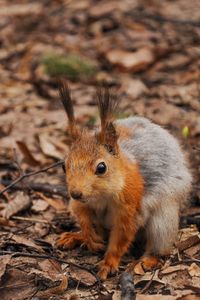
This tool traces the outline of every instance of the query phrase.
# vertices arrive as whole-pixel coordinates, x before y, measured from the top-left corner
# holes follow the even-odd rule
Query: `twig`
[[[155,271],[157,270],[154,270],[151,278],[150,279],[141,291],[141,294],[145,294],[148,289],[150,286],[152,282],[155,275]]]
[[[127,14],[137,19],[149,19],[162,23],[168,23],[180,25],[190,25],[196,27],[200,27],[200,22],[198,19],[197,21],[195,20],[182,19],[182,20],[163,16],[158,14],[148,13],[150,12],[138,11],[130,11],[132,12],[128,12]]]
[[[11,219],[14,220],[25,221],[37,223],[43,223],[48,224],[50,223],[46,220],[45,219],[43,220],[35,218],[22,217],[18,216],[12,216]]]
[[[30,257],[35,258],[50,259],[55,260],[61,263],[64,263],[78,268],[81,269],[85,270],[91,273],[96,279],[99,284],[99,279],[96,273],[92,270],[88,268],[77,264],[72,262],[69,262],[63,259],[57,258],[57,257],[44,254],[37,254],[21,252],[15,252],[3,250],[0,250],[0,255],[12,255],[12,257],[22,256],[23,257]]]
[[[18,183],[22,181],[24,178],[36,175],[40,173],[45,172],[52,168],[62,165],[64,162],[65,161],[61,160],[53,164],[51,164],[51,165],[40,170],[34,171],[29,173],[25,173],[23,174],[15,180],[4,189],[0,192],[0,196],[1,195],[6,191],[13,187],[14,186]]]
[[[67,196],[66,185],[54,185],[46,183],[41,183],[29,181],[27,182],[27,186],[23,186],[19,183],[12,187],[13,189],[18,190],[22,190],[20,189],[27,190],[32,190],[36,191],[41,192],[58,195],[63,196],[65,199]],[[2,179],[0,182],[1,185],[2,183],[5,187],[6,186],[10,185],[11,181],[6,179]]]
[[[194,259],[183,259],[179,261],[177,261],[173,263],[170,264],[170,266],[175,266],[180,264],[189,263],[195,263],[200,264],[200,260],[198,259],[192,258]]]
[[[123,272],[120,279],[121,287],[121,300],[134,300],[136,296],[135,288],[133,280],[133,276],[129,273],[127,272]]]

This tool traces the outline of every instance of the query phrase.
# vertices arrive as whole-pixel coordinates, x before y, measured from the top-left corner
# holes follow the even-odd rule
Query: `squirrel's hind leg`
[[[172,249],[173,245],[176,240],[178,232],[179,218],[179,208],[176,202],[172,200],[169,203],[166,199],[162,199],[162,203],[152,212],[148,219],[148,220],[144,226],[145,227],[146,239],[147,240],[146,249],[144,254],[139,260],[135,261],[128,266],[127,270],[134,270],[135,265],[139,262],[141,262],[144,270],[149,271],[155,268],[160,267],[161,263],[160,257],[164,256],[169,255]]]
[[[177,238],[178,233],[179,219],[179,207],[177,203],[173,200],[169,201],[162,199],[162,204],[154,210],[149,218],[145,227],[147,242],[145,254],[144,256],[154,255],[158,256],[162,256],[169,255],[172,249],[173,245]]]
[[[147,242],[145,254],[143,256],[140,260],[145,271],[146,270],[150,270],[160,266],[160,257],[167,255],[169,255],[172,249],[173,245],[176,240],[178,232],[179,218],[179,208],[177,203],[172,200],[169,203],[166,199],[162,199],[162,204],[158,206],[151,215],[145,226]]]

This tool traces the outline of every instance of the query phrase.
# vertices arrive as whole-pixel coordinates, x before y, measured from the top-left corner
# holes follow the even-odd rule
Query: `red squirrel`
[[[103,259],[100,263],[98,275],[104,281],[109,274],[117,271],[119,266],[121,257],[125,254],[133,241],[139,228],[144,227],[147,241],[145,253],[141,260],[145,269],[152,268],[158,264],[160,256],[169,254],[177,236],[179,221],[179,213],[181,208],[187,201],[191,186],[191,175],[188,169],[185,157],[176,139],[166,130],[142,117],[132,117],[114,121],[113,116],[116,106],[115,97],[110,93],[108,88],[98,91],[97,98],[101,124],[100,129],[93,134],[86,129],[79,129],[76,124],[74,114],[73,105],[69,90],[66,84],[62,83],[59,90],[62,102],[68,117],[69,125],[69,131],[72,141],[65,163],[67,185],[71,198],[69,206],[71,211],[76,218],[80,226],[80,232],[64,232],[56,243],[67,250],[84,243],[90,251],[98,251],[105,248],[104,235],[105,230],[109,231],[108,245]]]

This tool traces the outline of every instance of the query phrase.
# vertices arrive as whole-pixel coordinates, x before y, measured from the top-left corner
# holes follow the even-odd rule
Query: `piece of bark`
[[[134,288],[133,276],[129,273],[125,272],[123,273],[122,274],[120,279],[121,287],[121,300],[134,300],[136,296],[135,287]]]
[[[62,196],[65,198],[67,198],[67,193],[66,186],[64,185],[53,185],[46,183],[28,182],[26,182],[26,186],[21,185],[23,184],[18,183],[14,186],[11,187],[11,189],[16,190],[22,190],[20,189],[27,190],[31,190],[31,189],[35,191],[41,192],[58,195]],[[12,181],[4,179],[3,178],[0,182],[2,184],[5,186],[7,186],[12,183]]]
[[[181,252],[199,243],[200,243],[200,239],[198,235],[194,235],[185,240],[177,243],[176,245],[179,251],[180,252]]]

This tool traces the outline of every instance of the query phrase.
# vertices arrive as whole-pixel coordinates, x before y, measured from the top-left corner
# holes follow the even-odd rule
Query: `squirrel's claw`
[[[144,256],[139,260],[142,262],[142,266],[145,272],[146,271],[150,271],[156,268],[162,267],[161,266],[161,262],[158,257],[154,256]]]
[[[134,261],[129,264],[128,265],[126,269],[127,272],[136,272],[137,274],[136,270],[139,266],[139,264],[141,269],[141,266],[144,272],[155,270],[153,269],[161,267],[161,262],[158,257],[154,256],[144,256],[139,259]]]
[[[102,260],[99,264],[99,266],[98,264],[99,270],[98,275],[102,281],[105,281],[110,273],[112,275],[115,274],[118,270],[119,263],[118,262],[114,260],[111,262],[112,261]]]
[[[82,242],[83,242],[82,236],[80,232],[66,232],[62,234],[61,234],[60,238],[56,241],[56,245],[61,248],[66,249],[73,249],[74,247]]]

